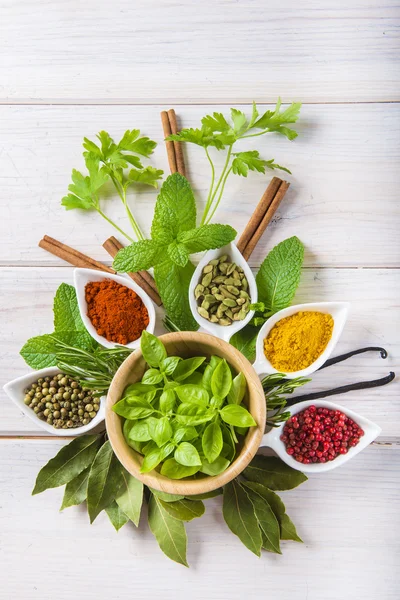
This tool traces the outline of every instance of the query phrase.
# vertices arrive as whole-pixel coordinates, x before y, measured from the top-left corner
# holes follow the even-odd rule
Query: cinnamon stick
[[[90,268],[99,270],[114,274],[116,273],[112,268],[62,243],[49,236],[45,235],[38,245],[42,248],[76,267],[85,268]]]
[[[182,143],[177,141],[173,142],[175,153],[177,171],[182,175],[186,177],[186,172],[183,153],[182,147]],[[169,109],[167,113],[169,118],[170,128],[173,134],[178,134],[178,129],[176,115],[174,109]]]
[[[284,196],[286,192],[290,185],[287,181],[282,181],[272,201],[268,207],[261,221],[253,235],[242,253],[245,259],[248,260],[250,257],[256,245],[260,239],[266,228],[272,219]]]
[[[168,159],[170,168],[171,174],[177,172],[177,166],[175,150],[174,142],[170,141],[165,141]],[[165,138],[172,134],[169,118],[167,111],[161,111],[161,119]]]
[[[283,181],[277,177],[273,177],[273,178],[265,191],[256,208],[244,230],[237,244],[238,249],[243,254],[246,247],[255,233],[269,207],[279,188]]]
[[[158,293],[154,279],[147,271],[140,271],[135,273],[128,273],[132,280],[136,282],[150,297],[159,307],[163,303]],[[118,252],[123,246],[113,235],[103,243],[103,246],[108,253],[114,258]]]

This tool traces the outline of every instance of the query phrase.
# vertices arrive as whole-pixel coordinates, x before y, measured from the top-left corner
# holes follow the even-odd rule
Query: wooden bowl
[[[242,372],[246,377],[248,388],[243,402],[251,413],[258,425],[249,429],[241,450],[236,458],[224,472],[216,476],[206,476],[196,479],[171,480],[155,470],[145,474],[140,472],[143,457],[126,443],[122,429],[123,419],[112,411],[112,406],[122,398],[126,386],[141,379],[146,368],[146,364],[140,350],[135,351],[124,362],[115,374],[108,393],[106,405],[106,426],[109,439],[115,453],[122,464],[133,476],[148,486],[163,492],[179,495],[189,495],[209,492],[229,482],[241,473],[257,452],[263,436],[266,422],[266,404],[263,389],[259,378],[249,361],[236,349],[228,343],[208,334],[193,332],[178,332],[159,336],[166,348],[168,355],[175,355],[184,358],[216,355],[226,359],[229,364],[238,372]]]

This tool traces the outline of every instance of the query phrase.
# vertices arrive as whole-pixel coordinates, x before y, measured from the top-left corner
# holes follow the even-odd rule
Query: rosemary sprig
[[[290,412],[288,411],[283,412],[287,402],[286,396],[292,394],[295,389],[302,386],[311,381],[311,379],[300,377],[289,380],[285,379],[285,375],[277,373],[266,376],[262,381],[262,385],[264,390],[267,406],[267,419],[266,424],[272,427],[276,427],[287,420],[290,416]]]

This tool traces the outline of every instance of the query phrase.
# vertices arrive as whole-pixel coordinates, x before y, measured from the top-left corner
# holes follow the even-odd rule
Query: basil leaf
[[[220,455],[219,457],[212,462],[207,461],[209,460],[203,459],[202,461],[202,465],[200,469],[201,472],[206,474],[210,476],[215,476],[223,472],[230,465],[230,461]]]
[[[159,491],[149,487],[149,489],[156,497],[165,502],[174,502],[176,501],[184,498],[184,496],[178,495],[169,494],[164,492]]]
[[[204,388],[203,383],[203,374],[199,371],[195,371],[188,377],[184,380],[185,384],[192,384],[200,386]]]
[[[201,466],[202,463],[199,456],[198,452],[195,447],[191,444],[187,442],[181,442],[174,452],[174,457],[177,462],[182,465],[191,467],[196,466]]]
[[[210,401],[210,407],[218,408],[218,409],[222,407],[222,406],[225,402],[225,399],[214,396],[213,396]]]
[[[217,459],[221,452],[223,445],[223,438],[221,428],[218,421],[214,421],[207,426],[203,434],[202,439],[202,448],[205,456],[210,463],[213,463]]]
[[[198,437],[198,433],[195,427],[192,426],[182,427],[178,425],[178,429],[174,432],[173,440],[175,443],[179,443],[181,441],[189,441],[197,437]]]
[[[254,489],[246,488],[247,493],[253,505],[255,513],[263,534],[263,548],[269,551],[276,553],[281,554],[280,545],[280,529],[278,521],[272,509],[269,504],[262,495],[258,494]]]
[[[217,366],[212,376],[211,381],[211,386],[212,394],[220,398],[225,398],[228,394],[230,390],[232,383],[232,374],[228,364],[224,358]]]
[[[167,357],[167,353],[165,348],[162,342],[155,336],[144,330],[141,336],[141,350],[144,358],[147,363],[152,367],[159,367],[162,361]]]
[[[87,485],[90,467],[88,467],[83,471],[79,475],[69,482],[68,482],[66,486],[62,503],[60,510],[61,511],[65,508],[81,504],[86,498],[87,494]]]
[[[199,466],[185,466],[178,463],[174,458],[166,459],[161,468],[161,474],[171,479],[180,479],[194,475],[195,473],[199,471]]]
[[[71,442],[60,450],[54,458],[50,459],[48,463],[39,471],[32,494],[33,495],[43,492],[47,489],[57,487],[68,483],[74,479],[92,463],[101,444],[102,436],[98,435],[85,435],[76,438]]]
[[[163,393],[161,394],[159,403],[160,407],[160,410],[163,414],[167,414],[174,410],[176,399],[175,392],[171,389],[164,389]]]
[[[254,362],[256,354],[256,342],[259,330],[259,329],[251,325],[246,325],[243,329],[234,334],[230,339],[230,344],[239,350],[250,362]]]
[[[178,364],[182,359],[180,357],[174,356],[168,356],[168,357],[162,360],[160,364],[160,370],[161,372],[167,374],[165,375],[171,376],[174,372]]]
[[[152,368],[146,371],[143,376],[142,381],[144,383],[152,384],[156,384],[160,383],[163,379],[163,376],[158,369]]]
[[[179,382],[184,380],[188,377],[201,366],[206,359],[206,357],[194,357],[180,361],[174,372],[174,380]]]
[[[202,384],[207,390],[211,395],[211,382],[212,376],[215,370],[218,365],[222,360],[219,356],[211,355],[209,364],[205,368],[202,380]]]
[[[124,436],[127,442],[131,441],[140,442],[144,442],[148,441],[152,439],[149,432],[148,419],[152,419],[152,416],[147,419],[142,419],[138,421],[125,421],[123,429]]]
[[[128,401],[123,399],[118,402],[112,406],[112,410],[117,414],[127,419],[134,419],[145,418],[149,416],[154,412],[154,408],[148,401],[138,398],[134,405],[130,404],[132,400]]]
[[[156,443],[158,447],[164,446],[171,438],[173,434],[171,425],[169,421],[168,417],[163,417],[159,419],[150,419],[148,425],[148,430],[151,437]]]
[[[154,389],[148,392],[140,393],[137,392],[126,395],[122,400],[125,400],[129,406],[133,406],[137,405],[138,401],[145,401],[149,403],[153,402],[152,401],[155,397],[157,391],[158,390]]]
[[[183,403],[178,407],[177,414],[177,422],[186,425],[193,425],[193,426],[205,423],[212,419],[215,414],[215,410],[210,410],[206,411],[202,406],[196,404],[190,403]]]
[[[228,424],[240,427],[248,427],[257,425],[257,424],[251,415],[244,407],[237,405],[230,404],[224,407],[220,412],[221,418]]]
[[[116,531],[120,531],[118,530],[129,521],[128,517],[122,510],[119,506],[115,500],[109,506],[105,508],[105,510],[108,516],[110,521],[114,527]]]
[[[142,483],[131,475],[125,468],[121,467],[122,477],[122,484],[119,493],[116,498],[116,502],[120,508],[137,527],[139,524],[141,510],[143,498],[143,491],[144,487]]]
[[[238,536],[245,546],[252,552],[258,556],[261,556],[262,538],[257,518],[255,515],[254,508],[247,494],[240,484],[235,479],[224,486],[223,501],[223,516],[228,526],[234,534]]]
[[[161,502],[156,496],[152,495],[150,499],[148,513],[148,520],[150,529],[155,537],[162,551],[171,559],[188,567],[186,556],[187,538],[185,528],[182,521],[176,519],[168,514]]]
[[[195,500],[204,500],[215,497],[223,494],[223,488],[218,488],[218,489],[208,492],[201,494],[192,495],[188,496],[188,499]]]
[[[152,470],[158,466],[164,459],[172,453],[174,449],[174,445],[172,443],[168,443],[161,448],[156,448],[152,450],[145,455],[140,472],[142,473],[146,473]]]
[[[294,236],[281,242],[272,249],[263,262],[256,277],[259,298],[268,308],[268,310],[274,313],[290,305],[300,281],[301,269],[304,257],[304,246],[296,236]]]
[[[242,401],[246,392],[247,386],[246,379],[242,372],[241,372],[233,379],[231,388],[228,394],[227,400],[229,404],[235,404],[239,405]]]
[[[87,508],[91,524],[101,511],[110,505],[118,493],[122,482],[121,466],[117,458],[114,453],[109,440],[99,450],[92,464],[88,480],[87,495]]]
[[[307,480],[307,477],[301,472],[290,467],[276,457],[269,457],[261,455],[256,455],[248,466],[243,472],[244,477],[248,480],[259,483],[272,490],[291,490]]]
[[[124,396],[134,395],[135,396],[139,396],[146,393],[156,390],[155,386],[149,384],[145,384],[141,382],[139,382],[132,384],[128,385],[124,392]]]
[[[180,400],[187,403],[194,403],[204,407],[208,405],[209,398],[208,394],[206,390],[200,386],[192,384],[187,384],[175,388],[175,392]]]
[[[203,515],[205,511],[204,503],[200,501],[196,501],[189,499],[184,498],[173,502],[164,502],[161,498],[160,501],[163,507],[170,515],[176,519],[183,521],[190,521]]]
[[[156,202],[154,216],[151,229],[151,234],[152,238],[168,244],[177,238],[178,234],[196,227],[196,212],[195,199],[190,185],[186,178],[175,172],[165,180],[162,186]]]

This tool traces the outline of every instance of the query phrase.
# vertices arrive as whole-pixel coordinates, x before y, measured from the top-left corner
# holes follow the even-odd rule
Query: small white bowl
[[[334,349],[344,327],[348,314],[350,304],[345,302],[323,302],[321,303],[310,303],[291,306],[278,312],[270,318],[261,328],[256,341],[256,360],[253,366],[256,371],[259,375],[278,373],[282,372],[275,369],[266,357],[264,353],[264,340],[268,335],[276,323],[282,319],[293,315],[298,312],[313,311],[329,314],[333,317],[334,323],[332,335],[324,351],[315,362],[306,368],[295,372],[284,373],[287,379],[293,379],[300,376],[307,376],[319,369],[329,357]]]
[[[144,290],[129,278],[106,273],[96,270],[81,268],[74,269],[74,281],[80,313],[83,322],[90,335],[103,346],[109,348],[115,348],[123,346],[128,348],[135,349],[140,346],[140,337],[136,340],[124,345],[109,341],[104,337],[99,335],[87,315],[87,305],[85,297],[85,287],[88,282],[99,282],[106,279],[110,279],[133,290],[140,297],[148,311],[149,319],[149,323],[146,329],[149,333],[153,333],[155,326],[155,309],[151,300]]]
[[[89,424],[80,427],[68,429],[56,429],[45,421],[39,419],[34,411],[23,403],[25,395],[24,390],[39,379],[49,376],[53,376],[61,372],[58,367],[51,367],[32,372],[13,380],[2,387],[8,396],[27,417],[40,427],[49,433],[58,436],[75,436],[84,434],[93,429],[105,419],[105,396],[100,397],[100,408],[95,418],[91,420]]]
[[[313,405],[317,407],[339,410],[352,419],[363,429],[364,433],[357,445],[349,448],[347,453],[325,463],[316,463],[304,464],[297,461],[290,455],[287,454],[285,444],[280,439],[285,423],[273,429],[264,436],[260,446],[269,447],[274,450],[279,457],[288,465],[297,470],[308,473],[319,473],[329,471],[338,467],[350,460],[375,440],[381,434],[381,428],[373,422],[354,412],[340,405],[324,400],[317,400],[315,401],[304,401],[290,407],[291,414],[294,415]]]
[[[249,292],[251,303],[257,302],[257,285],[253,274],[246,261],[235,244],[232,241],[230,244],[218,249],[208,251],[199,263],[192,277],[189,288],[189,303],[194,318],[203,330],[223,340],[228,342],[231,337],[248,323],[254,315],[254,311],[250,311],[243,320],[235,322],[228,326],[223,326],[209,321],[199,315],[197,303],[194,293],[195,288],[201,280],[203,268],[211,261],[225,254],[229,256],[231,261],[242,267],[249,285]]]

